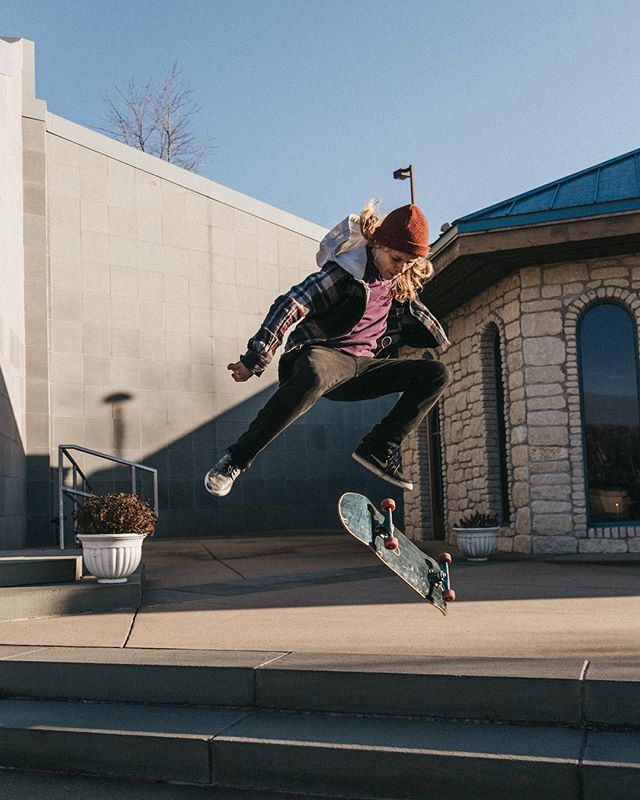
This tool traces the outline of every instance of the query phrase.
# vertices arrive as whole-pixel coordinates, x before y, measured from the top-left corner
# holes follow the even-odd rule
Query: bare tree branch
[[[105,94],[108,111],[108,119],[112,127],[107,133],[122,142],[189,170],[195,172],[211,153],[210,136],[198,137],[193,133],[190,126],[202,107],[194,102],[192,90],[184,86],[179,66],[176,61],[163,80],[158,91],[154,90],[148,81],[140,90],[132,78],[124,90],[117,87],[114,91]]]

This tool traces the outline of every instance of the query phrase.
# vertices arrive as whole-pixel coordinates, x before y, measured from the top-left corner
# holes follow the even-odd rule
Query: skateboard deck
[[[447,601],[455,600],[455,594],[450,587],[449,565],[452,556],[443,552],[440,563],[424,553],[393,524],[392,513],[395,508],[395,502],[391,499],[384,500],[381,505],[385,514],[378,511],[366,496],[348,491],[339,498],[338,509],[341,522],[346,531],[371,549],[379,559],[429,603],[446,615],[447,611]]]

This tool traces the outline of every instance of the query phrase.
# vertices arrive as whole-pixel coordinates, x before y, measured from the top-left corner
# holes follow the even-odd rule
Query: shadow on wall
[[[0,548],[9,549],[19,547],[25,543],[26,519],[26,461],[24,449],[2,370],[0,368]]]
[[[243,433],[275,389],[274,385],[157,451],[143,457],[143,463],[158,470],[160,515],[157,535],[174,537],[274,531],[339,528],[336,506],[339,495],[348,490],[363,492],[377,503],[384,497],[393,496],[398,504],[397,521],[402,521],[402,492],[368,472],[351,458],[351,453],[364,434],[387,413],[396,400],[394,396],[354,403],[342,403],[321,399],[312,410],[299,419],[258,456],[249,470],[239,478],[230,494],[223,498],[211,497],[203,487],[204,475],[221,453]],[[88,476],[95,493],[132,490],[129,468],[94,469]],[[122,419],[116,429],[119,448],[126,440],[127,419]],[[143,477],[142,496],[152,497],[151,479]],[[123,393],[105,398],[106,402],[127,402]],[[55,498],[56,470],[54,474],[53,493]]]

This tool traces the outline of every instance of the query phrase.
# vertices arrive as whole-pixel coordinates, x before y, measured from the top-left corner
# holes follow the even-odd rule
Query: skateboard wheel
[[[385,549],[392,550],[397,550],[399,546],[398,539],[395,537],[390,537],[385,539],[384,543]]]
[[[448,589],[443,592],[443,600],[446,602],[454,602],[456,598],[456,594],[454,590],[452,589]]]
[[[444,552],[440,554],[440,560],[446,562],[447,564],[451,564],[453,560],[451,554],[447,552]]]
[[[385,511],[389,509],[392,511],[396,511],[396,504],[394,498],[387,498],[382,501],[381,506],[382,510]]]

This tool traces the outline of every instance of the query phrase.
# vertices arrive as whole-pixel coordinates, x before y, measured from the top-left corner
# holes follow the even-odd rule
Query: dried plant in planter
[[[84,504],[76,509],[75,516],[78,532],[84,534],[101,534],[144,533],[150,536],[154,534],[157,520],[157,516],[148,503],[135,495],[126,493],[111,493],[87,499]]]
[[[498,522],[496,514],[487,514],[476,512],[463,518],[453,527],[460,528],[489,528],[498,527]]]

